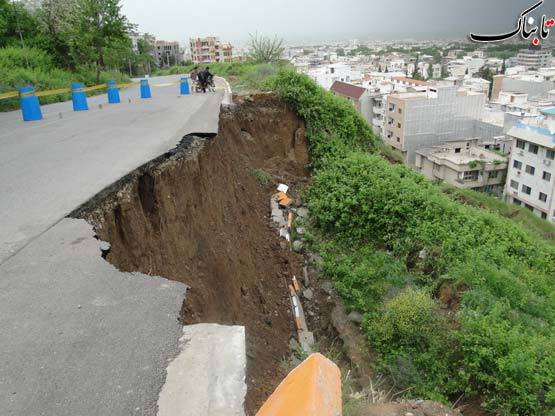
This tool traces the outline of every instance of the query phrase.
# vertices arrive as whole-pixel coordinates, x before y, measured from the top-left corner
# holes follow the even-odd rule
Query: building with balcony
[[[415,169],[431,179],[442,181],[459,188],[476,190],[501,196],[504,189],[508,163],[507,158],[493,151],[487,149],[481,145],[479,139],[471,139],[447,142],[443,145],[420,149],[416,151]]]
[[[195,64],[205,64],[221,62],[233,62],[233,48],[231,44],[222,42],[216,37],[207,37],[203,38],[190,38],[190,47],[192,59]]]
[[[542,218],[555,223],[555,106],[541,111],[542,115],[533,119],[528,119],[524,122],[520,122],[510,129],[507,135],[513,140],[505,190],[505,194],[508,201],[519,206],[523,206]]]

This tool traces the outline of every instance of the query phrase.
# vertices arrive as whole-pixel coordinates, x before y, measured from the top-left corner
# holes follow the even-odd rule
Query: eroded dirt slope
[[[302,258],[286,248],[269,221],[269,199],[278,180],[297,188],[306,181],[308,157],[303,125],[286,105],[271,95],[259,95],[242,100],[233,110],[222,111],[218,137],[187,137],[175,151],[142,167],[75,212],[74,216],[85,218],[94,225],[99,239],[110,242],[111,248],[105,257],[121,270],[141,272],[183,282],[190,286],[182,313],[183,323],[207,322],[245,325],[247,333],[247,383],[249,387],[246,406],[248,414],[253,414],[284,377],[279,361],[289,354],[288,341],[293,331],[286,281],[293,275],[301,275]],[[273,181],[264,185],[254,175],[258,168],[274,175]]]

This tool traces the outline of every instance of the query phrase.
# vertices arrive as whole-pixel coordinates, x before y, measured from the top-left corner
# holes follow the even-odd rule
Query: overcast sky
[[[238,43],[246,42],[249,33],[257,32],[261,34],[282,37],[289,43],[314,42],[354,38],[365,39],[386,39],[440,37],[461,38],[470,32],[483,33],[505,33],[514,28],[518,17],[523,10],[535,4],[538,0],[296,0],[149,0],[123,0],[123,11],[131,22],[138,24],[140,31],[152,33],[159,39],[185,41],[194,36],[216,35],[222,39]],[[549,17],[555,17],[555,0],[546,0],[536,14],[540,16],[544,13]]]

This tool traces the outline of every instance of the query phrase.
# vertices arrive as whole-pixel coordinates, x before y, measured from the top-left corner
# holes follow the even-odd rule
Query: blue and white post
[[[148,99],[151,98],[151,92],[149,84],[147,79],[141,79],[140,82],[140,97],[144,99]]]
[[[113,104],[120,103],[120,96],[116,81],[108,81],[107,84],[107,89],[108,103]]]
[[[20,104],[22,115],[24,121],[33,121],[40,120],[43,118],[38,98],[35,94],[34,87],[23,87],[19,89]]]
[[[72,91],[72,95],[73,111],[83,111],[88,110],[87,98],[84,89],[84,85],[81,83],[73,83],[71,86]]]
[[[183,77],[181,77],[180,86],[180,94],[182,95],[186,95],[190,94],[190,88],[187,75]]]

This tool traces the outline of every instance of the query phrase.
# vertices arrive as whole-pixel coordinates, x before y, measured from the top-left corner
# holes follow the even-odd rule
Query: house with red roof
[[[329,90],[335,95],[346,99],[352,102],[355,107],[370,124],[372,120],[372,108],[370,91],[365,88],[341,81],[335,81]]]

